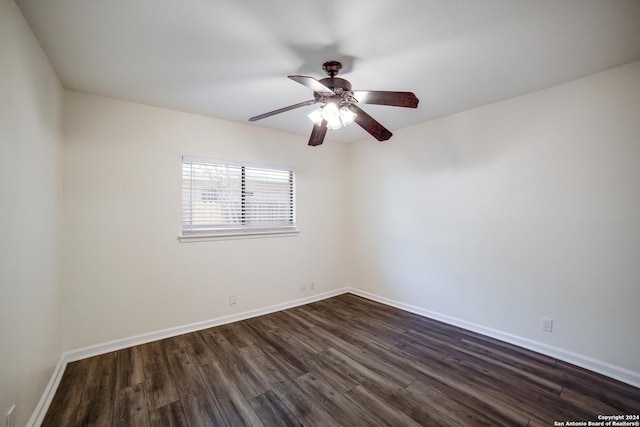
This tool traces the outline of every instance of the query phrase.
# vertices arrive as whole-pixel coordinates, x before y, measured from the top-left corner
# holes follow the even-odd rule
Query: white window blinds
[[[240,234],[250,232],[278,232],[295,231],[295,176],[294,171],[242,165],[203,159],[183,157],[182,166],[182,235],[194,235]]]

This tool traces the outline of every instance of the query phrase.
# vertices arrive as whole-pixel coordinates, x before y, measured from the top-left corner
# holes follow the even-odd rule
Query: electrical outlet
[[[301,282],[300,283],[300,291],[305,291],[306,289],[306,283],[307,282],[303,281]]]
[[[544,317],[542,317],[540,326],[543,331],[551,333],[553,329],[553,319]]]
[[[231,295],[229,298],[229,304],[231,305],[235,305],[236,303],[236,295]]]
[[[16,405],[12,405],[6,414],[6,427],[15,427],[15,411]]]
[[[312,281],[310,284],[310,285],[309,289],[312,290],[316,289],[315,288],[315,284],[316,286],[315,282]]]

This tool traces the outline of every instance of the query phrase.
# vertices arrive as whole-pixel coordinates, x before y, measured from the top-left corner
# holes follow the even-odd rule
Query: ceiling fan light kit
[[[336,130],[355,122],[375,138],[380,141],[388,140],[392,136],[391,132],[361,109],[357,104],[372,104],[412,108],[417,108],[419,101],[413,92],[375,91],[361,90],[353,91],[350,82],[344,79],[335,77],[343,65],[337,61],[328,61],[323,64],[323,69],[329,77],[318,80],[308,76],[292,75],[287,77],[315,91],[314,92],[314,99],[289,106],[253,117],[248,120],[252,122],[301,107],[318,103],[324,104],[307,115],[314,125],[309,142],[310,146],[322,145],[327,129]]]
[[[329,102],[324,106],[319,107],[308,115],[311,121],[316,125],[320,126],[324,119],[327,123],[327,128],[330,130],[335,130],[353,123],[357,115],[346,106],[338,108],[338,106],[333,102]]]

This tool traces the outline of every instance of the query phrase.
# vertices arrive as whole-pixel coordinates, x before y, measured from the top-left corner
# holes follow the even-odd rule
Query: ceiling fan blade
[[[392,133],[378,122],[370,116],[355,104],[352,104],[348,107],[357,114],[354,121],[375,138],[380,141],[384,141],[389,139],[392,135]]]
[[[309,141],[308,146],[317,146],[322,144],[324,139],[327,132],[327,122],[323,119],[320,126],[314,125]]]
[[[358,90],[353,91],[354,96],[358,101],[359,103],[384,105],[411,108],[416,108],[419,102],[418,98],[411,92],[376,91]]]
[[[297,75],[292,75],[287,77],[311,89],[315,92],[326,95],[331,95],[329,96],[335,95],[333,91],[329,88],[324,85],[314,78],[313,77]]]
[[[289,106],[282,108],[266,113],[256,116],[250,118],[249,121],[252,122],[284,112],[301,107],[314,104],[318,102],[318,101],[314,99]]]

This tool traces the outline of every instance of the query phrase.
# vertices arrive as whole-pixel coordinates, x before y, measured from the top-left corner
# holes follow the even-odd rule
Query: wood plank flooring
[[[105,354],[69,364],[44,420],[43,426],[355,426],[553,426],[555,421],[597,421],[597,415],[640,414],[640,389],[613,380],[540,354],[349,294],[276,313]]]

